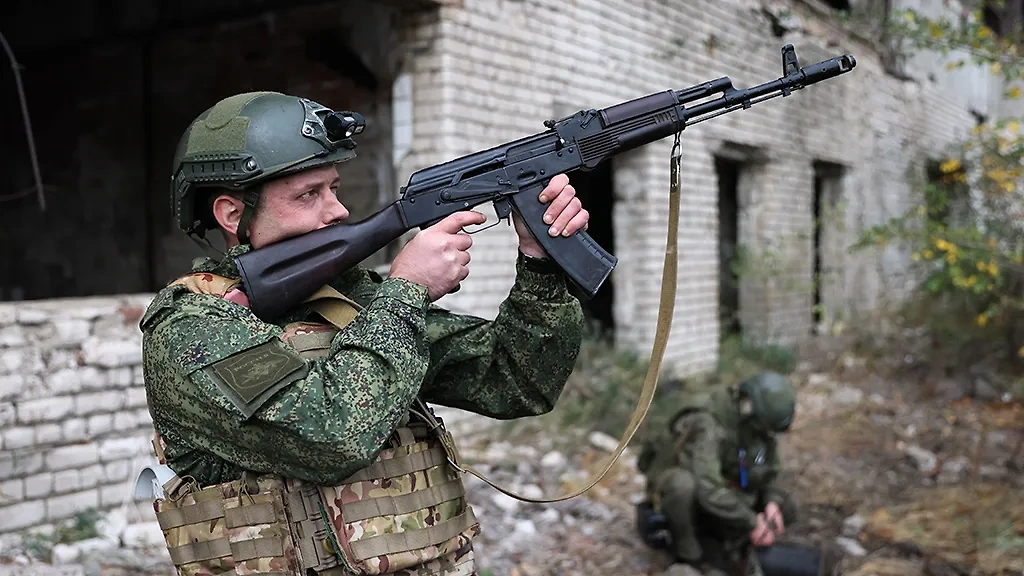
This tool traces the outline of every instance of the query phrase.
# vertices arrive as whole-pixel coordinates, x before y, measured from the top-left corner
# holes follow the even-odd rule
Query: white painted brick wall
[[[11,336],[0,343],[0,533],[51,523],[91,507],[109,508],[129,501],[134,478],[142,467],[156,462],[150,443],[153,432],[141,376],[141,336],[137,320],[152,295],[23,302],[0,305],[0,330]]]
[[[678,89],[727,74],[738,88],[776,79],[781,72],[781,46],[793,42],[803,65],[849,52],[859,60],[855,72],[800,92],[691,127],[684,132],[678,297],[666,361],[685,373],[710,368],[716,361],[718,341],[717,181],[713,166],[714,153],[726,142],[755,146],[768,156],[742,219],[741,239],[759,245],[812,232],[813,160],[826,160],[847,165],[843,196],[848,245],[858,230],[880,222],[907,205],[906,168],[923,155],[937,156],[947,142],[973,125],[966,104],[978,102],[982,89],[961,95],[949,89],[949,80],[940,73],[938,83],[905,83],[885,73],[872,50],[847,38],[818,14],[828,13],[814,0],[773,3],[790,9],[808,31],[775,38],[757,0],[469,0],[442,9],[440,21],[423,21],[414,36],[434,39],[412,63],[413,133],[411,150],[399,166],[398,181],[404,183],[413,170],[543,130],[542,121],[568,110],[599,108],[665,89]],[[613,274],[616,296],[614,308],[619,342],[649,352],[655,329],[665,239],[671,138],[614,159],[617,203],[614,215],[618,267]],[[743,292],[745,331],[789,342],[811,333],[810,293],[786,285],[811,281],[813,240],[809,236],[791,250],[787,279]],[[515,240],[512,228],[500,226],[474,237],[472,274],[459,292],[439,302],[456,310],[492,318],[512,283]],[[872,308],[902,285],[903,255],[889,252],[884,259],[874,255],[846,256],[837,284],[846,309]],[[941,63],[922,59],[932,73]],[[713,38],[719,41],[712,52],[706,46]]]

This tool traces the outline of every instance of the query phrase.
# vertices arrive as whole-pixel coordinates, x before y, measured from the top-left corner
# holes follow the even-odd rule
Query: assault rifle
[[[253,313],[265,320],[275,319],[347,270],[415,227],[425,228],[456,212],[492,201],[499,220],[507,219],[515,209],[545,251],[588,298],[595,295],[618,262],[583,230],[569,237],[550,237],[542,218],[546,207],[537,196],[553,175],[589,170],[616,155],[681,132],[687,126],[770,99],[851,71],[856,65],[855,57],[847,54],[801,68],[793,45],[782,47],[783,77],[748,89],[735,89],[727,76],[684,89],[659,92],[601,109],[583,110],[562,119],[544,121],[545,131],[424,169],[412,174],[399,199],[370,217],[356,223],[331,226],[245,253],[235,259]],[[328,128],[351,125],[349,112],[333,112],[341,118],[328,117],[324,123]],[[720,93],[718,98],[696,102]]]

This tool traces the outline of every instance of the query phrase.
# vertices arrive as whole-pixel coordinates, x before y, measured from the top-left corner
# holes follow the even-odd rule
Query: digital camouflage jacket
[[[279,338],[287,323],[301,321],[323,321],[303,305],[273,325],[259,320],[247,308],[221,297],[192,293],[185,287],[172,285],[158,292],[141,321],[145,386],[155,429],[165,439],[167,464],[180,476],[190,475],[203,485],[238,479],[244,469],[259,473],[279,474],[323,485],[337,484],[372,462],[418,394],[427,402],[464,409],[502,420],[544,413],[553,407],[575,363],[582,336],[583,316],[579,301],[569,293],[562,275],[539,268],[520,257],[516,264],[516,280],[494,321],[452,313],[428,303],[426,288],[401,279],[383,278],[363,266],[349,270],[331,285],[364,308],[331,342],[327,357],[305,360]],[[208,258],[194,265],[193,271],[239,278],[232,258],[250,248],[244,245],[231,249],[220,263]],[[237,378],[241,369],[249,380]]]

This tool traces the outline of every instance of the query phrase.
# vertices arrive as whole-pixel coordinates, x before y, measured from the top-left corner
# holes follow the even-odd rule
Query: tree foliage
[[[982,122],[948,149],[944,156],[918,167],[922,176],[913,188],[915,194],[905,212],[864,232],[855,247],[879,246],[896,243],[908,251],[919,283],[907,310],[916,310],[934,338],[936,354],[955,362],[979,360],[988,351],[997,351],[1003,358],[1019,363],[1024,354],[1024,190],[1024,139],[1019,118],[1005,118]],[[1006,100],[1021,98],[1020,80],[1024,79],[1024,60],[1019,51],[1021,37],[1016,25],[1000,34],[986,23],[986,10],[998,9],[1002,4],[962,11],[960,18],[930,17],[911,9],[897,11],[887,17],[886,34],[906,49],[931,51],[947,57],[946,70],[977,65],[1002,78]]]

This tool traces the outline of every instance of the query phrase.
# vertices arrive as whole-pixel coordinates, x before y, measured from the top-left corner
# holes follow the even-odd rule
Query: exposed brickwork
[[[798,1],[785,3],[812,33],[775,37],[758,1],[628,2],[621,0],[499,2],[467,0],[460,6],[443,8],[439,23],[427,24],[434,38],[430,50],[413,63],[414,123],[413,150],[400,175],[436,159],[447,159],[542,130],[541,121],[573,109],[605,106],[661,90],[680,88],[728,74],[737,88],[772,80],[781,74],[780,48],[793,42],[804,65],[849,51],[859,59],[856,72],[801,92],[689,128],[683,138],[683,202],[680,230],[679,286],[671,341],[666,360],[684,372],[709,368],[716,360],[719,330],[718,313],[717,181],[713,157],[725,144],[742,144],[764,156],[754,171],[740,214],[740,242],[765,248],[775,246],[785,254],[783,276],[745,284],[740,295],[745,332],[790,342],[811,332],[811,300],[806,287],[812,276],[813,161],[824,160],[846,166],[841,202],[846,205],[847,244],[858,229],[881,221],[907,203],[906,169],[924,155],[936,156],[952,137],[973,125],[964,98],[933,85],[900,81],[885,73],[871,49],[845,38]],[[621,263],[612,278],[616,291],[615,316],[621,342],[648,351],[654,334],[666,227],[670,138],[616,159],[616,251]],[[511,280],[515,241],[512,229],[500,226],[474,238],[472,274],[461,291],[444,299],[446,305],[488,316],[495,314]],[[837,308],[871,307],[899,285],[900,255],[888,254],[884,258],[847,256],[829,266],[842,270],[831,286]]]
[[[149,295],[111,299],[86,299],[41,301],[17,305],[0,303],[0,416],[0,532],[58,521],[90,507],[108,508],[130,501],[132,481],[142,467],[155,461],[150,443],[153,433],[142,380],[141,357],[141,334],[137,326],[139,310],[149,302]]]

